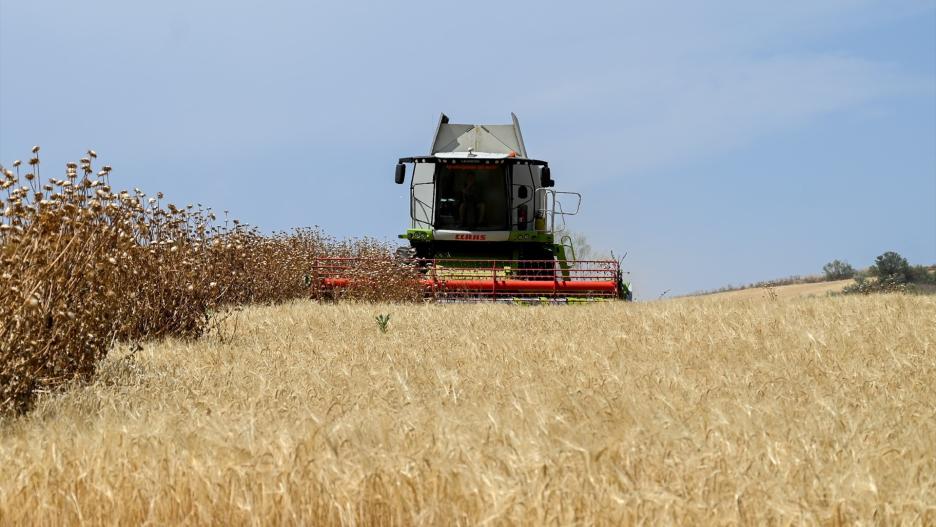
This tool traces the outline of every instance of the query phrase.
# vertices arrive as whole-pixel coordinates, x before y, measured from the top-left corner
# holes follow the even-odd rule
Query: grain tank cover
[[[470,152],[501,154],[508,154],[512,151],[525,159],[527,155],[520,130],[519,123],[515,115],[511,112],[512,124],[491,125],[473,124],[457,124],[451,123],[446,115],[442,114],[434,137],[430,155],[435,155],[439,153],[464,152]]]

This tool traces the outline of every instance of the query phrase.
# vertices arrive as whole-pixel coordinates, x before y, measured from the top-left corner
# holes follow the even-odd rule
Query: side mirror
[[[519,200],[520,199],[526,199],[528,196],[528,187],[524,185],[523,185],[518,188],[518,192],[517,192]]]
[[[405,164],[400,163],[396,165],[395,174],[395,184],[403,184],[405,180],[406,168]]]
[[[540,187],[553,187],[555,182],[551,178],[550,168],[547,166],[541,167]]]

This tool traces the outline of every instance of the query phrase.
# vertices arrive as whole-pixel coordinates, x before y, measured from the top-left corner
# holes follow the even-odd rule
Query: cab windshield
[[[451,164],[442,164],[437,166],[436,179],[436,207],[435,228],[440,229],[471,230],[509,230],[507,169],[505,165]]]

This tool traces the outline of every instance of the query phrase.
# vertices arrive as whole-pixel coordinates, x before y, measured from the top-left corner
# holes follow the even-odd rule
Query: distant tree
[[[612,259],[612,255],[610,251],[601,250],[597,250],[592,247],[587,236],[581,233],[575,232],[566,233],[571,240],[572,247],[577,260],[605,260]],[[567,257],[573,256],[567,252]]]
[[[823,266],[823,271],[827,280],[841,280],[851,278],[855,275],[855,270],[849,263],[838,260],[834,260]]]
[[[907,260],[897,253],[892,251],[888,251],[877,257],[875,263],[869,269],[872,275],[876,276],[881,280],[888,279],[900,283],[904,283],[911,280],[911,269]]]
[[[572,241],[572,245],[576,259],[583,260],[590,260],[594,255],[594,251],[586,236],[580,233],[572,233],[570,236]]]

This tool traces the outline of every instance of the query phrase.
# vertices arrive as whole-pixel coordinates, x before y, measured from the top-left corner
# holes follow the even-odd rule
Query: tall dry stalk
[[[38,178],[39,146],[28,163],[30,171],[20,177],[20,161],[13,162],[15,172],[1,167],[3,189],[7,191],[0,228],[0,398],[0,410],[24,410],[37,392],[51,389],[71,379],[87,377],[114,342],[171,336],[193,338],[204,333],[217,313],[227,307],[255,303],[273,303],[316,294],[307,277],[316,259],[328,253],[338,256],[374,256],[377,263],[354,271],[379,278],[390,276],[392,268],[388,248],[372,240],[338,242],[311,228],[265,235],[234,220],[218,227],[213,211],[197,206],[162,205],[162,192],[151,198],[138,189],[117,191],[110,186],[111,166],[95,167],[96,152],[91,150],[77,163],[66,163],[64,179],[49,178],[43,185]],[[399,295],[388,277],[381,288],[361,288],[344,293],[356,299],[391,299]]]

